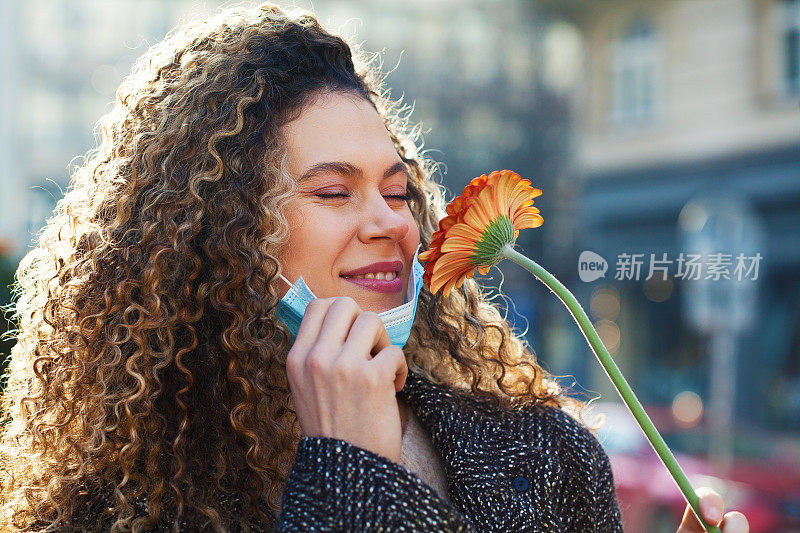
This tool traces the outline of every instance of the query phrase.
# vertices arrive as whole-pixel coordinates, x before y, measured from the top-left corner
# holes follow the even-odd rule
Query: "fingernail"
[[[716,521],[714,522],[719,522],[722,518],[722,512],[719,508],[715,506],[710,506],[707,511],[707,515],[710,519]]]

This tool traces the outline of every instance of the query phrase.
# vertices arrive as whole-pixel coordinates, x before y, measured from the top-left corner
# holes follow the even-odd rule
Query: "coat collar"
[[[549,407],[516,408],[503,406],[499,399],[486,393],[466,391],[435,383],[409,369],[404,388],[398,393],[410,406],[430,434],[433,445],[443,461],[449,496],[452,503],[475,523],[498,525],[496,530],[520,530],[507,527],[511,522],[530,525],[525,517],[531,514],[530,501],[547,502],[555,496],[561,469],[560,462],[553,446],[554,437],[561,433],[554,428],[565,423],[566,414]],[[543,523],[558,524],[559,520],[549,507],[537,507],[536,514]],[[530,485],[530,491],[522,495],[513,485],[523,476]],[[504,509],[504,513],[497,514],[498,507]],[[538,473],[534,484],[534,472]]]
[[[404,387],[399,394],[409,405],[421,422],[431,435],[433,443],[446,461],[453,455],[463,452],[463,447],[466,442],[464,432],[480,428],[498,431],[510,431],[517,425],[522,412],[502,405],[499,399],[487,393],[458,389],[445,384],[434,383],[424,376],[409,370]]]

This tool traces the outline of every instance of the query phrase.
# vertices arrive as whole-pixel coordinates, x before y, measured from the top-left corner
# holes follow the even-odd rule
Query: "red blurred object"
[[[800,532],[800,463],[787,457],[783,458],[772,455],[765,449],[767,458],[755,458],[736,456],[730,469],[725,471],[700,454],[679,453],[669,438],[690,435],[698,442],[708,442],[709,435],[702,428],[680,429],[673,421],[669,407],[652,406],[644,408],[656,427],[665,439],[693,487],[708,486],[717,491],[725,500],[725,512],[732,510],[741,511],[747,517],[752,533],[783,533]],[[611,402],[595,402],[591,411],[593,415],[604,413],[607,419],[598,432],[598,437],[610,458],[625,531],[658,533],[664,531],[675,532],[685,510],[686,502],[681,492],[625,405]],[[769,439],[765,438],[758,444],[764,447],[770,446]]]
[[[9,237],[2,236],[0,239],[0,258],[5,257],[10,257],[13,253],[15,249],[14,243]]]

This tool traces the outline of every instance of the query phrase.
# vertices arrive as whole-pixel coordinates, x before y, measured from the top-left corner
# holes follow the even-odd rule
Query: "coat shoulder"
[[[594,431],[583,422],[565,410],[551,405],[531,404],[520,406],[509,405],[490,393],[457,389],[444,384],[432,383],[423,376],[410,373],[403,393],[415,408],[417,413],[435,437],[460,434],[481,434],[483,447],[489,446],[495,439],[515,449],[539,448],[543,451],[554,451],[564,459],[584,467],[597,461],[604,463],[608,461],[606,454]],[[439,438],[445,444],[449,439]]]
[[[607,456],[594,430],[565,410],[551,406],[540,405],[523,409],[520,416],[524,424],[541,428],[541,435],[547,438],[551,445],[564,446],[576,451],[579,459],[582,455],[585,460],[601,458]],[[582,452],[586,452],[588,455],[583,456]]]

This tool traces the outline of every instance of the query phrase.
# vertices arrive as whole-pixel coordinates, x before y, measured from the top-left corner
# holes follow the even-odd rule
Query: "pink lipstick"
[[[347,281],[366,289],[382,293],[396,293],[402,291],[402,280],[399,276],[392,280],[367,279],[365,278],[345,278]]]
[[[384,261],[375,263],[339,274],[341,277],[354,284],[371,291],[382,293],[396,293],[401,291],[403,283],[400,275],[403,270],[403,265],[402,261]]]

